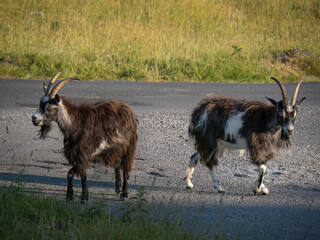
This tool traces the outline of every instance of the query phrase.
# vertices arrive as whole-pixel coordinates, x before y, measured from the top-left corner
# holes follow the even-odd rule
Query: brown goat
[[[32,119],[33,125],[41,127],[39,134],[40,138],[44,139],[52,128],[52,122],[56,121],[64,136],[64,154],[72,168],[69,171],[67,176],[68,182],[67,194],[66,199],[73,200],[73,181],[74,175],[80,176],[82,184],[82,191],[81,200],[88,200],[88,190],[86,180],[86,169],[93,163],[99,163],[115,169],[116,183],[116,193],[120,195],[121,183],[120,169],[123,173],[123,183],[122,192],[120,196],[122,200],[128,196],[128,183],[129,173],[134,169],[134,164],[136,145],[138,138],[138,133],[137,129],[138,121],[132,109],[125,103],[116,100],[85,103],[78,106],[73,103],[67,98],[59,96],[57,93],[64,84],[70,81],[80,79],[74,78],[68,78],[53,86],[60,73],[53,77],[48,86],[44,84],[45,95],[41,98],[39,109],[33,114]]]
[[[271,105],[262,102],[241,100],[220,96],[202,100],[199,104],[193,111],[191,115],[189,129],[189,135],[195,142],[196,153],[191,156],[185,179],[187,183],[187,188],[192,190],[193,186],[191,181],[192,175],[196,165],[199,161],[208,167],[215,188],[221,193],[225,191],[220,182],[216,174],[216,168],[219,160],[223,155],[225,149],[230,149],[247,150],[251,157],[251,162],[259,167],[259,174],[258,179],[254,187],[254,193],[259,194],[268,195],[269,191],[263,182],[267,161],[273,158],[278,149],[285,148],[290,146],[290,137],[293,133],[294,129],[294,122],[298,112],[297,106],[305,99],[297,100],[298,91],[302,80],[298,83],[292,98],[291,104],[289,104],[287,94],[283,84],[276,79],[272,78],[279,86],[281,90],[283,99],[278,102],[272,99],[266,98],[273,104]]]

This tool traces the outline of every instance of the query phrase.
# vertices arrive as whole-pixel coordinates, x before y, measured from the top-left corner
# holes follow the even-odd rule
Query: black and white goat
[[[120,169],[123,173],[123,185],[120,199],[124,199],[127,195],[129,173],[133,170],[134,164],[136,145],[138,138],[137,126],[138,122],[134,112],[127,104],[116,100],[85,103],[78,106],[73,103],[67,98],[59,96],[57,93],[63,85],[73,80],[80,80],[76,78],[68,78],[61,81],[53,87],[53,85],[60,73],[53,77],[48,86],[44,84],[45,95],[41,98],[39,109],[33,114],[32,119],[33,125],[41,127],[39,134],[40,138],[44,139],[52,128],[52,122],[56,121],[64,136],[64,154],[72,168],[69,171],[67,177],[68,181],[67,196],[69,200],[73,199],[73,181],[74,175],[80,176],[82,184],[82,200],[88,200],[88,190],[86,180],[86,170],[90,165],[90,163],[100,163],[115,169],[116,183],[116,192],[120,195],[121,183]]]
[[[297,100],[298,91],[302,80],[298,82],[290,105],[288,101],[287,93],[282,83],[276,79],[272,78],[279,86],[281,90],[283,99],[278,102],[272,99],[268,98],[272,105],[256,101],[237,100],[229,97],[217,96],[207,99],[202,100],[199,104],[193,111],[190,118],[189,135],[194,141],[197,152],[193,154],[190,160],[185,179],[187,185],[187,189],[192,189],[193,185],[191,179],[196,165],[199,161],[208,167],[214,186],[220,193],[224,193],[224,189],[220,183],[216,173],[218,161],[223,155],[225,149],[232,149],[247,150],[251,157],[251,162],[259,167],[259,176],[253,190],[255,194],[267,195],[269,192],[263,181],[266,170],[266,165],[267,161],[273,158],[277,150],[282,148],[286,148],[290,146],[290,137],[293,133],[294,129],[294,122],[298,112],[297,107],[305,98]]]

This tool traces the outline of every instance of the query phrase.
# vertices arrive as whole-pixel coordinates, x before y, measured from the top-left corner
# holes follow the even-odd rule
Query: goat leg
[[[200,160],[200,154],[197,152],[193,154],[190,159],[188,168],[186,172],[186,177],[183,179],[185,180],[187,184],[186,188],[189,189],[193,189],[193,185],[191,181],[193,172],[194,172],[195,167]]]
[[[121,189],[121,181],[120,168],[115,168],[115,172],[116,184],[116,191],[117,195],[120,195]]]
[[[87,184],[87,180],[86,182],[87,179],[86,174],[82,174],[81,176],[82,190],[81,201],[84,202],[82,201],[87,201],[89,196]]]
[[[259,175],[254,188],[254,190],[253,188],[254,194],[264,195],[268,195],[269,194],[269,190],[268,189],[264,184],[263,182],[265,173],[266,171],[266,166],[265,164],[261,164],[260,166],[259,164]]]
[[[125,200],[123,199],[128,197],[128,179],[129,175],[127,171],[125,170],[123,170],[123,182],[122,193],[120,197],[120,200],[124,201]]]
[[[217,176],[216,167],[217,166],[213,166],[211,170],[210,168],[209,171],[211,177],[214,184],[215,189],[220,193],[225,193],[225,191],[220,182]]]
[[[67,190],[67,194],[66,199],[69,200],[73,200],[73,179],[76,172],[76,167],[74,167],[76,166],[72,167],[69,171],[67,175],[68,185]]]

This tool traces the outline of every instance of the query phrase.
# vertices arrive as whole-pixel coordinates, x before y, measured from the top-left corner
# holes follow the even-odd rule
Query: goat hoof
[[[254,195],[269,195],[269,191],[259,191],[259,192],[255,190],[253,190]]]
[[[88,201],[89,195],[89,193],[87,192],[83,192],[81,196],[81,203],[85,203],[83,202]]]
[[[72,201],[73,199],[73,194],[67,194],[66,199],[68,201]]]
[[[218,192],[219,193],[225,193],[225,189],[222,187],[220,183],[216,184],[215,183],[215,188]]]
[[[80,203],[84,205],[86,205],[88,203],[88,199],[82,199],[81,197]]]
[[[187,184],[186,189],[193,189],[194,186],[190,180],[191,179],[187,180],[186,181],[186,186]],[[185,179],[186,179],[186,178],[185,177]]]
[[[254,194],[257,195],[269,195],[269,191],[267,187],[266,187],[263,183],[260,187],[259,189],[258,187],[253,189]]]
[[[260,193],[260,195],[269,195],[269,193],[268,189],[262,189]]]
[[[120,196],[120,200],[123,201],[126,199],[124,198],[128,198],[128,194],[126,193],[122,193]]]

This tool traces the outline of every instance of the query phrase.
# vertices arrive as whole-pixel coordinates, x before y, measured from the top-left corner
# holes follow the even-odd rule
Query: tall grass
[[[125,212],[125,218],[122,219],[110,214],[106,205],[98,202],[86,206],[65,202],[51,198],[45,198],[32,194],[27,194],[14,187],[8,188],[0,188],[0,238],[4,240],[9,239],[123,239],[127,240],[134,239],[206,239],[202,236],[195,236],[195,234],[185,231],[179,223],[169,222],[165,220],[150,221],[144,212],[140,212],[143,208],[132,204]]]
[[[83,79],[122,79],[156,81],[160,80],[177,81],[222,81],[245,82],[252,81],[263,82],[273,75],[288,81],[295,80],[305,74],[313,75],[316,79],[320,79],[320,58],[302,59],[303,64],[284,64],[275,60],[272,56],[297,48],[306,50],[318,56],[320,55],[320,5],[318,0],[301,1],[297,0],[258,0],[254,1],[246,0],[201,0],[197,1],[189,0],[68,0],[1,0],[0,5],[0,77],[49,78],[58,71],[62,71],[66,76],[76,75]]]

